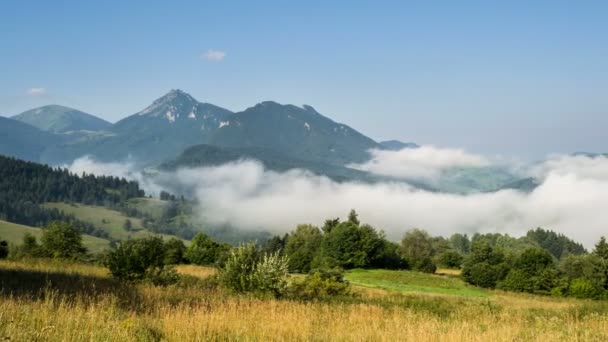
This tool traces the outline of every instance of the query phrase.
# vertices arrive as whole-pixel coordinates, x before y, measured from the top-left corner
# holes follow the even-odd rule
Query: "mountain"
[[[94,116],[75,109],[58,105],[48,105],[26,111],[11,118],[38,128],[44,131],[55,133],[64,133],[72,131],[99,131],[108,129],[113,124]]]
[[[41,154],[47,146],[57,143],[59,141],[59,137],[49,133],[42,131],[37,128],[10,118],[0,117],[0,154],[19,158],[31,161],[35,161],[39,159]]]
[[[369,159],[368,149],[381,147],[376,142],[346,125],[335,122],[319,113],[311,106],[298,107],[293,105],[284,105],[270,101],[266,101],[231,116],[226,120],[221,122],[217,130],[213,135],[209,143],[217,146],[230,147],[259,148],[273,150],[285,155],[291,156],[303,160],[309,160],[338,165],[343,165],[349,163],[363,162]]]
[[[123,160],[129,157],[143,164],[157,164],[176,157],[188,147],[199,144],[206,143],[213,132],[220,126],[221,122],[228,119],[232,112],[223,108],[207,103],[200,103],[188,94],[180,90],[172,90],[155,101],[143,110],[119,121],[102,134],[79,136],[75,136],[68,142],[50,149],[45,155],[44,161],[58,161],[65,162],[79,157],[86,154],[92,155],[98,159],[104,161]]]
[[[411,148],[417,148],[421,146],[411,142],[403,142],[396,140],[389,140],[387,141],[383,141],[379,143],[382,147],[388,150],[397,151],[402,149]]]
[[[185,150],[179,157],[172,161],[163,164],[160,168],[172,170],[182,167],[199,167],[216,166],[231,162],[242,160],[256,160],[262,163],[266,169],[277,171],[286,171],[292,169],[306,169],[318,175],[324,175],[334,180],[339,181],[355,180],[366,181],[378,180],[380,178],[366,172],[349,168],[342,166],[307,160],[304,160],[284,155],[274,150],[252,147],[246,148],[242,147],[234,148],[213,146],[204,144],[191,147]]]

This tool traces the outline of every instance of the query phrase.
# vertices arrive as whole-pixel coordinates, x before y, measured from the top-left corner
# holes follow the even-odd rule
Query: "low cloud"
[[[457,167],[481,167],[490,165],[490,161],[482,156],[468,153],[461,149],[438,148],[433,146],[424,146],[417,148],[408,148],[397,151],[377,150],[370,150],[371,158],[367,163],[350,165],[348,166],[380,175],[393,177],[397,178],[427,180],[433,181],[440,177],[441,173],[446,170]]]
[[[43,95],[47,93],[47,89],[42,87],[32,87],[34,88],[29,88],[26,92],[27,95],[32,96],[36,96]]]
[[[153,177],[137,176],[146,179],[144,187],[155,186],[169,179],[175,182],[178,187],[192,189],[199,202],[198,214],[209,224],[228,223],[240,229],[263,229],[278,233],[290,231],[299,223],[322,224],[326,218],[345,216],[351,208],[355,208],[363,221],[386,231],[389,238],[397,240],[408,230],[415,227],[423,228],[433,234],[447,236],[453,233],[498,232],[520,237],[529,229],[541,227],[563,233],[590,247],[606,232],[608,213],[604,206],[608,201],[608,158],[573,157],[562,156],[551,158],[532,169],[543,182],[532,193],[524,193],[513,190],[463,195],[430,192],[417,189],[401,182],[386,182],[373,184],[349,182],[338,183],[299,169],[281,173],[267,170],[259,162],[246,160],[213,167],[183,169],[170,173],[160,173]],[[86,163],[77,160],[70,168],[82,170],[95,167],[99,171],[114,173],[113,169],[122,170],[123,166],[107,164],[101,167],[89,158]],[[432,173],[455,162],[438,161],[426,170]],[[457,162],[482,163],[482,159],[454,158]]]
[[[201,59],[214,62],[221,62],[226,57],[226,53],[225,51],[210,49],[201,55]]]

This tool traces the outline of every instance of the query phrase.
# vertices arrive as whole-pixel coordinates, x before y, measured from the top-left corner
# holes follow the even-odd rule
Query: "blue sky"
[[[0,115],[9,116],[39,105],[58,103],[74,107],[113,121],[137,112],[170,89],[179,87],[199,100],[239,111],[264,100],[311,105],[334,120],[346,123],[377,140],[391,138],[441,146],[461,147],[476,152],[536,158],[551,152],[608,151],[608,1],[502,1],[386,1],[226,2],[68,1],[2,1],[0,11]],[[211,60],[203,56],[211,50]]]

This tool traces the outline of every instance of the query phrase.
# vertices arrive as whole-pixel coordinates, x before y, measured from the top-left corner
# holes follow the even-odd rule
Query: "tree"
[[[596,245],[593,251],[593,254],[597,255],[603,259],[608,261],[608,244],[604,236],[602,236]]]
[[[419,229],[414,229],[405,233],[405,234],[401,242],[400,252],[403,258],[406,259],[410,267],[415,270],[428,272],[434,268],[429,266],[432,262],[433,252],[433,240],[427,232]]]
[[[226,248],[213,240],[208,236],[201,232],[194,237],[191,243],[187,248],[185,252],[185,256],[188,261],[194,264],[203,265],[210,265],[215,263],[219,258],[221,253],[226,250]]]
[[[132,223],[130,219],[126,219],[123,225],[123,229],[128,232],[130,232],[132,229]]]
[[[440,254],[437,259],[438,263],[443,266],[447,268],[454,269],[458,269],[461,267],[464,257],[459,253],[453,250],[447,250]]]
[[[8,242],[4,240],[0,240],[0,259],[3,259],[7,257],[9,253]]]
[[[449,243],[452,249],[463,255],[467,255],[470,251],[470,247],[471,243],[467,235],[467,234],[454,233],[451,237],[450,236]]]
[[[43,234],[41,239],[42,245],[42,249],[47,256],[55,258],[74,259],[81,257],[86,253],[86,248],[83,247],[81,233],[70,224],[63,222],[53,222],[43,230]]]
[[[495,288],[498,282],[506,277],[510,269],[510,267],[503,252],[490,246],[487,242],[481,240],[473,243],[470,254],[466,258],[463,264],[462,275],[463,279],[467,282],[474,285],[486,288]]]
[[[289,234],[285,234],[283,237],[279,236],[274,236],[265,242],[262,248],[262,251],[267,254],[277,253],[277,252],[282,255],[284,255],[287,242]]]
[[[557,285],[558,274],[553,257],[549,251],[539,248],[529,248],[516,258],[511,269],[504,280],[500,281],[499,286],[502,289],[514,291],[544,294],[549,294],[553,288]]]
[[[167,265],[173,265],[183,263],[185,260],[185,256],[186,247],[183,241],[179,239],[175,238],[170,238],[165,244],[165,256],[164,263]]]
[[[358,218],[358,215],[354,209],[351,209],[348,216],[348,222],[350,222],[358,226],[359,224],[360,226],[360,222]]]
[[[135,281],[149,279],[154,282],[159,280],[165,282],[172,282],[176,280],[176,276],[170,271],[168,275],[165,271],[165,245],[163,241],[160,237],[149,237],[124,241],[117,249],[109,253],[105,263],[113,275],[119,279],[129,281]]]
[[[311,225],[298,225],[295,231],[289,234],[285,248],[285,254],[289,259],[289,269],[291,272],[308,273],[311,269],[311,264],[319,249],[320,248],[323,237],[319,228]]]

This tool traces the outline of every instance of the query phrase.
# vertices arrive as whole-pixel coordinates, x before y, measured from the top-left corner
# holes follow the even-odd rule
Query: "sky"
[[[113,122],[139,111],[171,89],[179,88],[197,98],[238,112],[265,100],[301,105],[308,104],[330,118],[349,125],[376,140],[397,139],[421,144],[459,148],[487,155],[514,156],[535,159],[551,153],[587,152],[607,152],[608,98],[608,1],[503,1],[311,1],[301,2],[241,1],[206,2],[168,1],[1,1],[0,6],[0,115],[10,116],[34,107],[52,103],[71,106]]]

